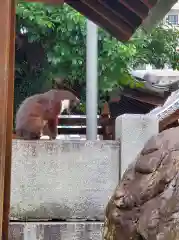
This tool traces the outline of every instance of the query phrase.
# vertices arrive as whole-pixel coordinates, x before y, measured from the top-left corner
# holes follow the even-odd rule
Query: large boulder
[[[107,206],[104,228],[104,239],[107,240],[159,240],[179,240],[179,126],[162,132],[156,136],[152,137],[147,143],[135,161],[128,167]]]

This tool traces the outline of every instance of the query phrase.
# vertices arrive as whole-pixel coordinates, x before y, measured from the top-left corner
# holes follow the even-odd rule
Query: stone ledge
[[[97,222],[42,222],[12,222],[10,223],[9,232],[9,240],[64,240],[102,240],[102,229],[103,223]]]
[[[14,140],[12,148],[11,207],[11,218],[21,221],[61,220],[74,219],[102,220],[104,219],[104,209],[115,188],[119,180],[119,143],[116,141],[63,141],[59,140],[49,141],[32,141]]]

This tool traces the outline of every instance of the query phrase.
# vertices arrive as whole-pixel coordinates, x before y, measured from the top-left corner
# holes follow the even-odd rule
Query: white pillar
[[[97,119],[98,99],[98,69],[97,63],[98,59],[98,33],[96,24],[95,24],[89,20],[87,20],[87,30],[86,49],[87,47],[86,56],[86,114],[87,120],[86,124],[87,126],[87,130],[86,134],[87,140],[96,140],[97,138]]]

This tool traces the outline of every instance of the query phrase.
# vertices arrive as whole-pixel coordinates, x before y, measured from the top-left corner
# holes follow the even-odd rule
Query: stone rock
[[[104,230],[104,240],[139,240],[143,239],[148,240],[175,240],[179,239],[179,159],[179,128],[173,128],[162,132],[152,138],[148,141],[135,161],[128,168],[125,172],[121,181],[115,191],[107,206],[106,210]]]

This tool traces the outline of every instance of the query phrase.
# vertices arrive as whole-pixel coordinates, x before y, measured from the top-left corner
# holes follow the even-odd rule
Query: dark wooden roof
[[[91,20],[108,31],[115,37],[119,40],[123,41],[127,41],[132,35],[135,31],[142,23],[144,19],[148,16],[149,12],[156,4],[158,0],[65,0],[65,2],[71,6]]]

